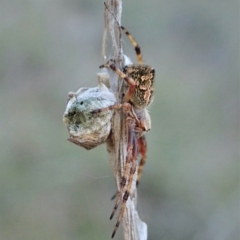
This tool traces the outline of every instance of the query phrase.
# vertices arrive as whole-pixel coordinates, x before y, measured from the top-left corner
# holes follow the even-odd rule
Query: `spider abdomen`
[[[130,99],[130,102],[137,108],[142,109],[146,107],[152,102],[154,93],[154,82],[155,70],[151,67],[147,65],[141,64],[132,64],[124,67],[123,71],[126,75],[134,80],[136,85],[133,93]]]

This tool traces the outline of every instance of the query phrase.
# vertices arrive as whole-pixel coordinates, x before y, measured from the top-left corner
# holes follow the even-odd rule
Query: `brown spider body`
[[[129,101],[135,108],[139,109],[143,109],[147,107],[152,101],[153,100],[154,88],[154,77],[155,73],[154,69],[147,65],[141,64],[131,64],[133,65],[128,65],[124,67],[123,72],[129,77],[133,79],[135,83],[135,87],[133,92],[129,100]]]

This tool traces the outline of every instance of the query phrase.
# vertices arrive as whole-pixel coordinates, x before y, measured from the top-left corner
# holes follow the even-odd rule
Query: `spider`
[[[142,174],[143,167],[146,161],[146,154],[147,148],[146,139],[144,133],[150,130],[151,126],[151,121],[150,116],[146,108],[150,105],[153,100],[154,88],[154,80],[155,70],[150,66],[143,64],[142,56],[140,48],[137,42],[124,26],[120,26],[121,30],[126,34],[135,49],[138,63],[127,65],[121,70],[116,67],[115,63],[111,60],[99,67],[102,68],[109,68],[117,74],[120,78],[124,79],[127,90],[124,96],[121,104],[116,104],[100,109],[92,111],[93,113],[97,113],[108,110],[117,110],[123,108],[127,115],[126,121],[128,130],[127,155],[119,190],[115,196],[117,197],[113,211],[110,217],[110,221],[112,219],[122,199],[122,203],[120,211],[112,236],[113,238],[118,228],[126,208],[126,203],[130,193],[134,175],[137,167],[137,158],[138,154],[141,154],[141,158],[138,169],[138,173],[136,185],[138,185]]]

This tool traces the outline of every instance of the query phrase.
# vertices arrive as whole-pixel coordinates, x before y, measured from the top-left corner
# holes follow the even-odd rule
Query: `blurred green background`
[[[116,221],[108,221],[114,203],[109,199],[116,191],[115,182],[108,163],[108,158],[104,144],[90,152],[67,142],[68,133],[61,119],[65,109],[68,91],[74,91],[83,86],[96,86],[98,67],[102,63],[101,46],[103,27],[103,1],[85,0],[20,0],[1,0],[0,5],[0,175],[0,240],[83,240],[109,239]],[[139,188],[138,206],[140,217],[148,223],[149,240],[239,240],[239,50],[239,0],[171,0],[152,0],[123,1],[122,23],[133,34],[140,44],[145,62],[156,69],[156,91],[154,103],[149,107],[152,120],[152,129],[148,134],[148,159]],[[126,54],[136,61],[133,49],[125,35],[123,46]],[[115,236],[116,240],[123,239],[121,227]]]

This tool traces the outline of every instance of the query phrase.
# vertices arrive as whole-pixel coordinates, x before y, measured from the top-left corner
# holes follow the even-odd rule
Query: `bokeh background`
[[[116,191],[115,183],[108,162],[108,157],[104,145],[90,151],[82,149],[67,141],[68,133],[61,119],[65,109],[68,91],[74,91],[83,86],[96,86],[98,67],[102,63],[101,46],[103,27],[103,1],[85,0],[20,0],[1,0],[0,7],[0,240],[82,240],[109,239],[116,221],[108,221],[113,205],[110,198]],[[161,0],[137,1],[123,1],[122,24],[128,28],[138,41],[141,47],[145,62],[156,69],[156,91],[154,103],[149,107],[152,120],[152,130],[147,134],[148,142],[148,159],[139,188],[138,208],[140,216],[148,225],[149,240],[239,240],[240,211],[239,178],[239,0],[233,0]],[[135,61],[136,57],[128,39],[124,36],[124,52]],[[115,236],[116,240],[123,239],[121,227]]]

